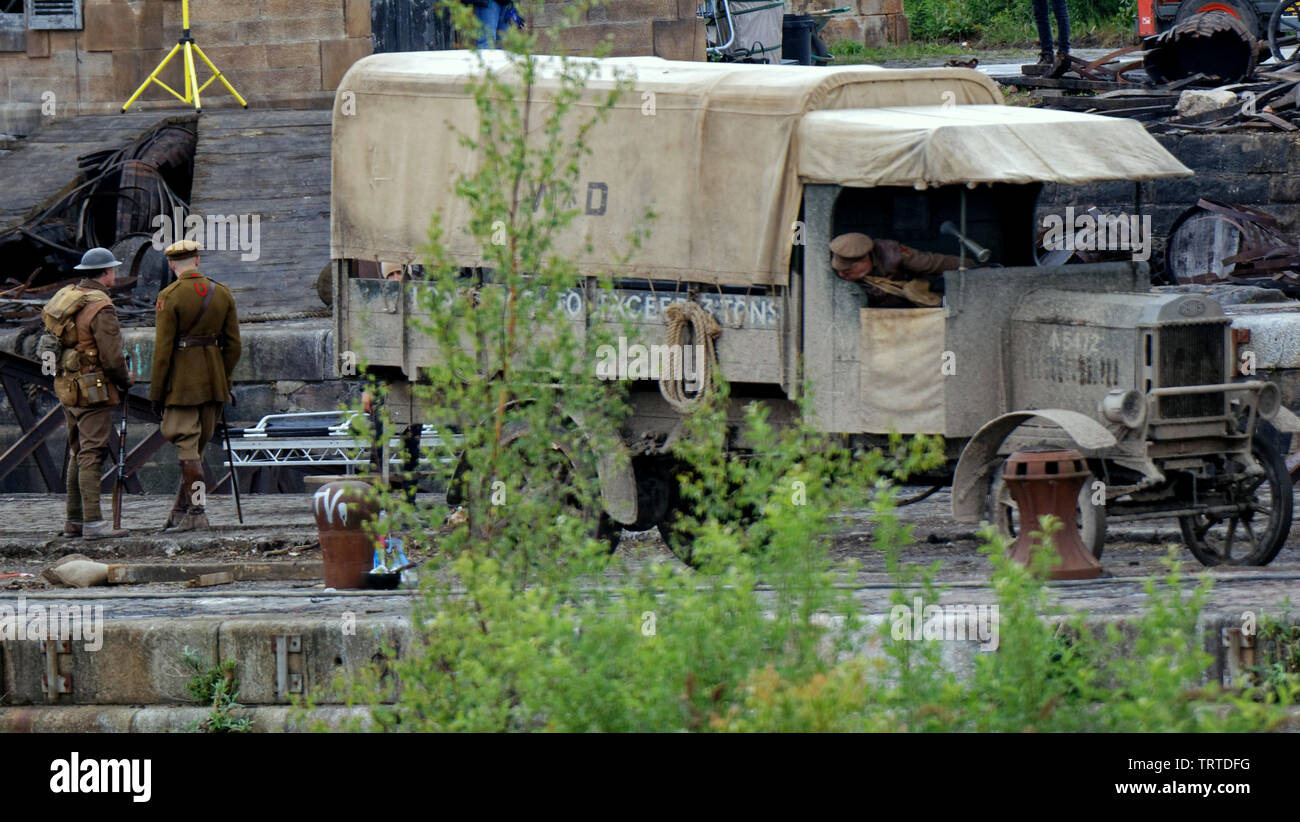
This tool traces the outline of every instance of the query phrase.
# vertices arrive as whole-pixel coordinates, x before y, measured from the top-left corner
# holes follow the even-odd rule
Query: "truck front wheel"
[[[1205,566],[1230,565],[1262,566],[1271,562],[1286,542],[1291,526],[1293,507],[1292,484],[1283,459],[1276,447],[1256,435],[1251,452],[1264,469],[1264,476],[1246,477],[1234,483],[1227,491],[1227,504],[1237,509],[1228,513],[1200,514],[1180,517],[1180,525],[1185,542],[1194,556]]]

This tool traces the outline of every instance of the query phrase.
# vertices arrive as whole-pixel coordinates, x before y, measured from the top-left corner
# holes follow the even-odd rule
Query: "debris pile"
[[[1002,79],[1007,85],[1059,89],[1066,94],[1041,99],[1044,107],[1126,117],[1142,121],[1152,133],[1213,131],[1246,128],[1292,131],[1300,130],[1300,111],[1297,107],[1297,87],[1300,83],[1300,65],[1292,58],[1260,69],[1256,62],[1268,53],[1268,44],[1261,43],[1236,17],[1222,12],[1210,12],[1191,16],[1159,36],[1148,38],[1143,44],[1114,51],[1090,62],[1073,57],[1070,71],[1058,79],[1036,76],[1041,66],[1023,66],[1023,77]]]
[[[61,286],[78,278],[73,269],[86,249],[98,246],[110,248],[123,264],[112,292],[122,321],[141,320],[151,323],[152,307],[168,269],[164,255],[152,245],[154,215],[188,211],[197,136],[192,125],[166,122],[126,146],[78,157],[79,176],[53,203],[19,225],[0,232],[0,258],[6,262],[0,279],[0,318],[7,324],[37,323],[40,306]]]
[[[1166,277],[1176,284],[1228,284],[1277,289],[1293,298],[1300,297],[1300,250],[1294,238],[1287,235],[1273,215],[1241,205],[1231,205],[1203,198],[1174,222],[1168,236],[1165,263]]]

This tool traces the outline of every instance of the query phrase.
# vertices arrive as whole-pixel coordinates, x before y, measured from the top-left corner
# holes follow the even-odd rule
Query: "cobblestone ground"
[[[51,588],[38,574],[59,557],[76,552],[104,561],[174,561],[256,559],[313,559],[319,557],[309,495],[257,495],[243,499],[245,525],[238,525],[230,497],[209,497],[208,509],[213,531],[174,535],[157,533],[169,510],[170,498],[147,496],[127,498],[123,524],[133,531],[129,538],[89,542],[56,536],[63,517],[62,499],[51,495],[0,495],[0,574],[31,573],[33,578],[0,580],[0,596],[17,594],[104,599],[113,603],[107,612],[114,617],[208,613],[331,613],[338,610],[341,598],[350,598],[348,607],[371,613],[405,613],[410,593],[326,593],[319,582],[236,583],[196,592],[177,582],[69,591]],[[1215,581],[1209,612],[1226,615],[1246,610],[1280,611],[1291,597],[1300,600],[1300,535],[1295,535],[1271,565],[1260,568],[1203,569],[1181,545],[1176,521],[1111,526],[1103,562],[1108,578],[1052,584],[1053,597],[1064,606],[1098,615],[1126,615],[1140,609],[1146,597],[1143,587],[1151,575],[1161,573],[1168,546],[1176,545],[1191,585],[1207,574]],[[946,586],[945,601],[977,604],[994,600],[988,585],[991,563],[981,554],[974,530],[951,521],[946,490],[919,503],[899,509],[900,516],[913,527],[914,542],[904,551],[905,562],[918,565],[940,562],[939,580]],[[833,549],[834,557],[859,561],[858,595],[866,611],[887,612],[892,586],[881,555],[872,545],[871,515],[861,510],[845,512]],[[620,550],[633,562],[676,562],[654,531],[625,535]]]

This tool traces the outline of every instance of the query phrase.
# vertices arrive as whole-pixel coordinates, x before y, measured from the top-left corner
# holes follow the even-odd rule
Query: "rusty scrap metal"
[[[1166,271],[1177,284],[1203,284],[1228,283],[1278,289],[1292,297],[1300,296],[1300,250],[1293,238],[1287,236],[1274,216],[1257,209],[1202,199],[1175,221],[1169,232]]]
[[[1143,60],[1144,69],[1155,83],[1166,83],[1200,73],[1207,75],[1206,85],[1218,85],[1236,82],[1251,76],[1255,68],[1259,44],[1252,32],[1235,16],[1221,12],[1208,12],[1191,16],[1162,34],[1147,40]]]
[[[129,237],[154,231],[153,219],[159,214],[188,213],[197,135],[192,125],[168,120],[120,149],[99,151],[78,158],[79,174],[70,189],[43,210],[30,216],[25,222],[0,233],[0,256],[13,268],[25,272],[36,268],[38,272],[29,285],[43,285],[73,276],[72,270],[86,249],[97,246],[111,247]],[[156,294],[157,285],[137,271],[130,274],[152,289],[152,294],[139,293],[143,300]],[[11,278],[0,285],[21,284]],[[155,269],[157,260],[148,262]]]

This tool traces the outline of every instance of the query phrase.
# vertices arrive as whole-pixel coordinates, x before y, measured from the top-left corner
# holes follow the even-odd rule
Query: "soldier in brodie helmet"
[[[107,289],[114,284],[117,266],[122,265],[107,248],[93,248],[86,252],[75,269],[86,272],[85,278],[60,290],[45,306],[41,316],[47,332],[40,344],[40,355],[56,357],[58,368],[53,387],[63,407],[68,438],[67,499],[63,536],[96,539],[124,536],[129,532],[112,528],[112,523],[104,520],[100,502],[100,468],[107,454],[114,407],[121,401],[120,391],[126,391],[134,382],[125,361],[119,323]]]
[[[202,452],[212,437],[224,403],[232,398],[231,376],[242,352],[235,302],[228,288],[202,275],[198,269],[200,245],[192,240],[181,240],[164,250],[178,279],[160,293],[157,305],[155,347],[149,397],[162,416],[161,434],[179,448],[181,480],[172,512],[163,530],[187,531],[209,527],[204,504]]]

